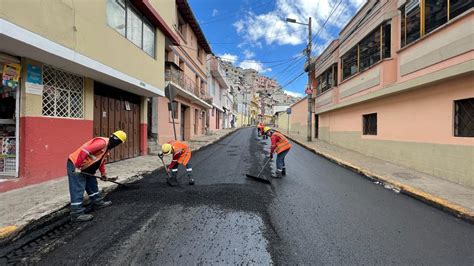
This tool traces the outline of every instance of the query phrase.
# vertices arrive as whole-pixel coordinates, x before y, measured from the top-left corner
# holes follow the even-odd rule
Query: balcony
[[[216,58],[212,58],[209,63],[210,65],[210,72],[213,77],[219,82],[220,86],[224,87],[224,89],[229,89],[230,87],[229,82],[228,84],[226,74],[223,70],[220,66],[220,65],[217,59]]]
[[[209,96],[207,92],[207,87],[203,84],[199,87],[195,80],[187,76],[177,65],[172,62],[166,62],[165,75],[165,81],[173,84],[178,90],[178,94],[195,102],[205,106],[209,109],[212,104],[212,97]]]

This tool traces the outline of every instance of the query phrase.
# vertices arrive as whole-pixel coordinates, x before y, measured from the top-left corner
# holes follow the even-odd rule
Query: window
[[[382,60],[383,58],[387,58],[391,56],[391,21],[386,21],[365,37],[356,45],[341,57],[342,69],[342,80],[346,79],[359,72],[367,69],[371,66]]]
[[[345,79],[357,73],[358,71],[358,46],[356,46],[351,49],[345,54],[341,57],[342,65],[342,75],[343,75],[342,79]]]
[[[153,57],[155,56],[155,34],[156,30],[152,24],[147,21],[133,6],[128,0],[107,0],[107,24],[110,26],[137,46],[149,55]]]
[[[445,24],[450,20],[460,15],[474,6],[474,0],[407,0],[406,4],[401,7],[401,46],[403,47],[417,40],[424,35],[431,32],[437,28]],[[423,8],[420,7],[424,4]]]
[[[377,135],[377,113],[375,113],[371,114],[363,115],[363,135]]]
[[[108,1],[107,2],[107,19],[108,25],[115,29],[118,32],[123,36],[125,36],[125,27],[126,29],[125,23],[126,13],[125,0],[110,0]]]
[[[178,30],[182,37],[186,40],[185,27],[186,25],[184,21],[181,17],[181,16],[178,15]]]
[[[429,33],[440,26],[446,23],[448,19],[447,12],[447,0],[425,0],[425,33]]]
[[[337,85],[337,64],[333,64],[333,65],[323,72],[317,79],[317,93],[319,94],[328,90],[333,87]]]
[[[200,48],[199,44],[197,44],[197,58],[201,63],[202,61],[202,57],[203,51],[201,47]]]
[[[83,118],[84,113],[83,100],[83,78],[45,65],[43,69],[43,81],[44,87],[42,97],[42,115],[45,116],[71,118]]]
[[[378,28],[364,38],[359,44],[359,70],[361,71],[366,69],[373,65],[377,62],[381,60],[380,55],[381,43],[380,28]]]
[[[458,137],[474,137],[474,97],[466,99],[454,101],[454,106],[455,110],[454,115],[454,135]]]
[[[386,58],[390,58],[391,56],[391,22],[389,21],[383,25],[382,26],[382,55],[384,59]]]
[[[474,7],[474,1],[472,0],[449,0],[449,9],[450,11],[449,15],[449,19],[452,19],[458,16],[463,13],[467,10],[473,7]]]

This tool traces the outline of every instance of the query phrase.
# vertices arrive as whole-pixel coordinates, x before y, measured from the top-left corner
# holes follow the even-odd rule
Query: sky
[[[307,75],[303,69],[306,58],[304,52],[308,38],[308,27],[303,25],[287,23],[285,18],[293,18],[302,23],[308,23],[308,17],[312,17],[313,45],[312,55],[316,56],[323,51],[331,41],[337,37],[342,27],[351,19],[366,0],[188,0],[214,54],[243,68],[252,68],[258,71],[263,75],[276,79],[288,94],[299,97],[303,96],[307,81]]]

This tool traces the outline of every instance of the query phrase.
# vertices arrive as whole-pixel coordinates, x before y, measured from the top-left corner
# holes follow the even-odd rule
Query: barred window
[[[369,114],[363,115],[363,135],[377,135],[377,113],[372,113],[374,114]]]
[[[454,117],[454,133],[456,137],[474,137],[474,98],[465,99],[454,101],[455,112]]]
[[[42,112],[43,116],[74,118],[84,118],[83,89],[83,78],[46,65],[43,68],[43,82],[44,86],[42,98]]]

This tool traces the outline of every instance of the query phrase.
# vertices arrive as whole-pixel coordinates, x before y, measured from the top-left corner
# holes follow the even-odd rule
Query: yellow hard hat
[[[124,131],[120,130],[117,131],[112,134],[112,135],[116,136],[118,139],[122,141],[123,144],[126,141],[127,137],[126,133]]]
[[[270,129],[270,127],[264,127],[263,131],[265,132],[263,133],[267,133]]]
[[[166,143],[162,145],[162,150],[163,154],[165,154],[166,155],[171,153],[172,149],[172,145],[168,143]]]

